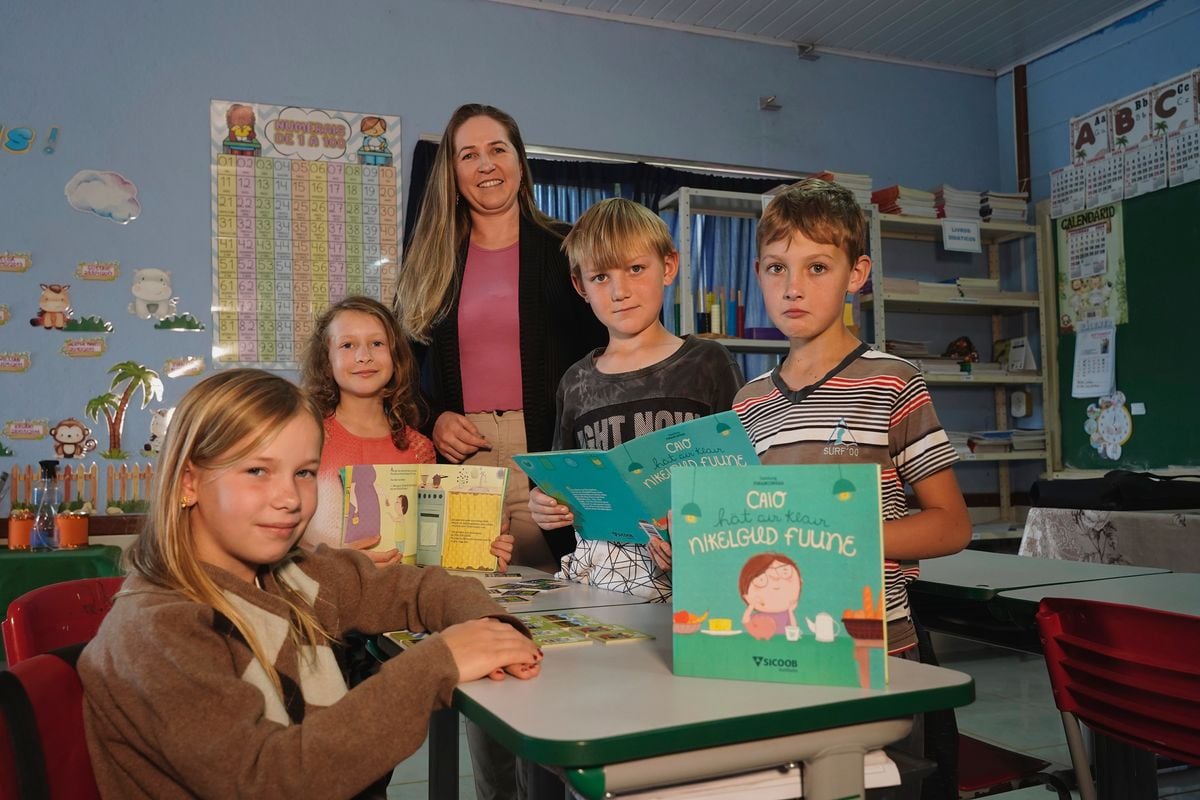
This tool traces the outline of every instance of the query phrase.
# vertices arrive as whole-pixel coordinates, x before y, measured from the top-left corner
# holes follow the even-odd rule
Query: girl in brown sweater
[[[354,797],[367,790],[422,743],[431,711],[447,704],[457,683],[482,678],[535,677],[542,657],[520,624],[489,599],[478,581],[450,576],[439,569],[394,565],[378,570],[363,553],[321,547],[309,554],[295,548],[315,508],[322,435],[321,419],[312,402],[287,380],[257,370],[231,370],[200,381],[180,402],[163,446],[147,527],[126,555],[131,572],[108,617],[80,660],[89,748],[102,796],[117,798],[232,797]],[[402,628],[438,632],[383,666],[379,673],[348,691],[330,645],[350,630],[373,633]]]

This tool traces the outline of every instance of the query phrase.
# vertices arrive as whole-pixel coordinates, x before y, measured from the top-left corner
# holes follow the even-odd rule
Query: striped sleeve
[[[889,429],[890,446],[899,476],[903,482],[910,485],[952,466],[959,459],[939,421],[923,375],[915,371],[902,390],[895,396]]]

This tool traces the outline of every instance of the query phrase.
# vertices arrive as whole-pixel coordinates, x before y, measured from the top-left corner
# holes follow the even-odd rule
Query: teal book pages
[[[645,434],[610,450],[573,450],[516,455],[515,462],[542,491],[568,506],[574,514],[576,530],[583,538],[637,544],[646,544],[651,536],[668,537],[668,513],[671,502],[671,467],[691,465],[699,469],[741,467],[760,463],[755,450],[735,412],[730,411],[692,420]]]
[[[881,689],[886,683],[886,638],[880,476],[877,465],[851,465],[753,466],[732,471],[675,467],[672,478],[673,671],[678,675]]]

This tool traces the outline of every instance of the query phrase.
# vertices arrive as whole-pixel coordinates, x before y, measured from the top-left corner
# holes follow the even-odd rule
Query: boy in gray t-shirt
[[[692,336],[682,339],[668,332],[660,320],[664,291],[678,273],[678,256],[664,222],[643,206],[618,197],[598,202],[582,216],[564,242],[576,288],[609,331],[609,343],[569,368],[558,385],[555,449],[609,449],[651,431],[728,409],[743,379],[737,364],[721,344]],[[660,601],[670,600],[670,544],[654,537],[648,546],[582,539],[574,530],[571,509],[535,488],[528,502],[534,521],[541,527],[553,552],[561,558],[561,575],[575,581]]]

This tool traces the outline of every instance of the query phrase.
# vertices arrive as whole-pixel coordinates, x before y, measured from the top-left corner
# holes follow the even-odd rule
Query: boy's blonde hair
[[[155,584],[178,591],[195,602],[205,604],[227,617],[239,631],[283,698],[282,689],[274,665],[246,620],[207,573],[197,555],[189,509],[181,506],[184,474],[188,468],[211,469],[228,466],[265,445],[296,416],[310,415],[323,438],[320,413],[310,398],[285,378],[260,370],[236,369],[217,373],[199,382],[185,394],[177,407],[162,446],[144,528],[125,555],[129,567]],[[303,653],[302,645],[314,645],[332,638],[319,624],[311,607],[302,595],[280,580],[281,598],[291,606],[289,636]],[[290,556],[265,568],[274,573],[291,561]]]
[[[771,201],[759,220],[757,231],[757,250],[760,255],[767,244],[790,238],[797,230],[814,243],[835,245],[845,252],[851,265],[866,254],[867,225],[862,211],[851,191],[835,183],[816,178],[808,178],[790,187]]]
[[[580,217],[564,240],[562,248],[568,257],[572,274],[579,278],[583,264],[592,270],[610,270],[621,264],[638,245],[645,246],[664,259],[677,251],[666,224],[660,217],[641,204],[622,198],[608,198],[593,205]]]

